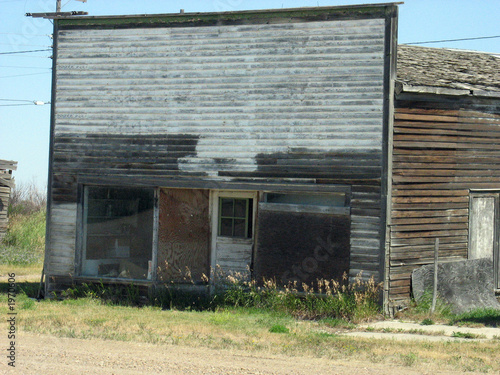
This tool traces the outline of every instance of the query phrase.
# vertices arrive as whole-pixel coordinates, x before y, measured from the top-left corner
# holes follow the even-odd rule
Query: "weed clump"
[[[302,319],[319,319],[330,318],[356,322],[377,316],[380,312],[379,299],[380,285],[375,284],[373,277],[364,282],[359,274],[353,283],[348,283],[348,278],[346,274],[341,281],[320,279],[313,284],[306,284],[298,285],[294,282],[279,288],[275,280],[264,280],[259,284],[255,280],[249,281],[243,280],[236,275],[229,275],[224,289],[217,296],[219,303],[229,306],[240,306],[250,308],[266,309],[285,314]]]

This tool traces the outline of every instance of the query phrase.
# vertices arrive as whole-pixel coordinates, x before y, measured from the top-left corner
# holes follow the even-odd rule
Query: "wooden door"
[[[496,288],[500,288],[499,246],[498,248],[499,231],[498,226],[499,220],[498,216],[499,208],[499,193],[472,193],[470,199],[470,209],[469,214],[470,218],[469,231],[469,259],[473,259],[488,258],[492,260],[494,264],[494,276]]]
[[[254,224],[257,202],[257,192],[221,191],[213,191],[211,196],[212,202],[212,246],[211,263],[213,272],[212,277],[215,282],[218,277],[232,274],[236,274],[244,280],[248,280],[251,275],[250,271],[252,263],[253,257],[255,225]]]

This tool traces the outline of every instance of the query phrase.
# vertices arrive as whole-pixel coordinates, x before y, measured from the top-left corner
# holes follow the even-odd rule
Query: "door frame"
[[[220,190],[210,190],[210,200],[209,205],[210,209],[211,231],[210,269],[210,284],[213,288],[215,277],[215,271],[217,264],[217,243],[219,219],[219,197],[253,199],[252,206],[248,208],[252,209],[252,231],[251,235],[252,245],[252,263],[253,261],[255,248],[256,220],[259,194],[258,191],[250,191]],[[241,241],[248,241],[247,238]]]

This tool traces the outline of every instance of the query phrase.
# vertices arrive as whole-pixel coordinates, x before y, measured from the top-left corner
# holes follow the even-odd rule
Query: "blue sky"
[[[34,105],[30,101],[49,101],[51,90],[51,42],[52,24],[48,20],[25,17],[25,12],[55,12],[56,0],[0,0],[0,100],[0,159],[15,160],[19,162],[15,177],[17,181],[23,183],[33,182],[43,189],[46,185],[48,164],[50,105]],[[467,38],[500,36],[500,0],[407,0],[399,7],[399,43],[408,43]],[[92,15],[142,14],[159,13],[178,13],[181,7],[187,12],[228,11],[258,9],[327,6],[367,3],[367,1],[333,0],[196,0],[180,2],[153,0],[88,0],[86,4],[75,0],[62,0],[62,11],[85,11]],[[422,44],[431,47],[467,49],[500,54],[500,37],[465,41]],[[38,52],[10,54],[10,52],[45,50]]]

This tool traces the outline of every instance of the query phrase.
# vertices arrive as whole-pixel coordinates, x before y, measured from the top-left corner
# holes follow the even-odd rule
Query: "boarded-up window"
[[[209,276],[209,253],[210,233],[209,210],[209,190],[191,189],[162,189],[160,195],[159,232],[158,257],[158,280],[165,282],[202,282],[204,279],[203,275]]]
[[[307,204],[286,204],[287,199],[283,197],[279,199],[279,203],[260,203],[257,227],[258,232],[254,271],[255,278],[259,283],[263,278],[270,279],[276,279],[278,285],[284,285],[297,280],[299,288],[304,283],[312,284],[318,279],[341,279],[343,274],[349,271],[350,233],[350,224],[349,207],[340,207],[347,203],[346,199],[337,198],[324,198],[333,203],[329,206],[319,206],[311,203],[319,202],[317,198],[306,200]],[[300,201],[295,196],[292,200],[296,203]]]

